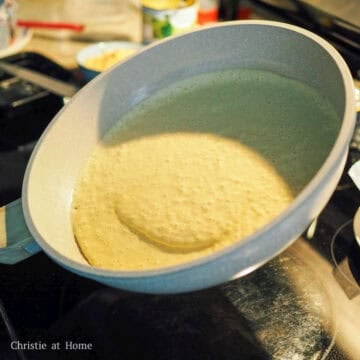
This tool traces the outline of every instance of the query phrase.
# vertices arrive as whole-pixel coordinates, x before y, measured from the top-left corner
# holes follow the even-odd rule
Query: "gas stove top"
[[[360,194],[346,172],[360,157],[360,118],[358,125],[351,145],[344,175],[325,209],[303,235],[283,253],[249,275],[211,289],[185,294],[156,296],[130,293],[110,288],[77,276],[59,267],[42,252],[14,266],[0,265],[0,359],[105,359],[272,359],[323,359],[356,360],[360,358],[360,250],[355,240],[353,230],[353,218],[360,204]],[[37,129],[31,139],[24,140],[18,127],[14,127],[22,140],[8,143],[3,132],[0,137],[0,206],[20,196],[22,178],[33,142],[46,124],[45,120],[34,125]],[[37,105],[50,121],[53,115],[48,103],[63,105],[41,89],[31,88],[32,96],[36,93]],[[71,80],[71,74],[55,69],[48,63],[45,72],[51,72],[61,79]],[[21,111],[5,110],[19,117],[8,117],[14,120],[21,118]],[[30,107],[25,113],[36,115]],[[359,69],[352,67],[354,77]]]

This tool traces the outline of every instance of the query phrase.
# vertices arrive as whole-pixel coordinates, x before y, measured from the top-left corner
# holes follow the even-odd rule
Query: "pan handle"
[[[21,199],[18,199],[0,208],[0,263],[7,264],[15,264],[23,260],[40,251],[41,249],[35,241],[27,228],[22,209]]]

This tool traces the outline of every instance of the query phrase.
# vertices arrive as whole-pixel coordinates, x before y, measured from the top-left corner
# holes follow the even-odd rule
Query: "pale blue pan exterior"
[[[116,67],[100,75],[80,91],[53,120],[41,138],[31,157],[24,180],[22,202],[26,223],[31,233],[41,248],[58,263],[73,272],[111,286],[134,291],[152,293],[173,293],[191,291],[216,285],[250,272],[278,254],[299,237],[306,228],[325,206],[340,179],[346,159],[348,146],[355,124],[355,108],[354,91],[351,74],[342,58],[328,43],[312,33],[290,25],[264,21],[245,21],[223,24],[166,40],[143,49],[138,54]],[[208,257],[186,264],[156,271],[123,272],[97,269],[88,265],[79,252],[72,234],[69,213],[73,187],[78,174],[99,138],[129,109],[158,89],[180,78],[201,72],[239,66],[243,67],[270,70],[296,78],[314,87],[330,100],[338,111],[342,124],[337,140],[329,156],[314,178],[285,212],[265,228],[245,240]]]

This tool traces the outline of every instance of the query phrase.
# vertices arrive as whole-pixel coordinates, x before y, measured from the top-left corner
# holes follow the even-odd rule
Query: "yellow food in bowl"
[[[88,68],[96,71],[101,72],[106,70],[117,63],[122,61],[137,51],[137,49],[133,48],[118,48],[120,49],[109,50],[99,55],[89,58],[84,61],[84,66]]]

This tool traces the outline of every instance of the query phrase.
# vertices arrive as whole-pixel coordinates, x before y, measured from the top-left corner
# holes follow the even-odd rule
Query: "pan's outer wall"
[[[242,21],[223,24],[165,40],[146,48],[130,59],[102,74],[80,91],[59,113],[50,124],[39,141],[32,155],[25,176],[23,188],[23,206],[25,218],[30,231],[43,250],[58,263],[79,275],[91,278],[111,286],[135,291],[154,293],[172,293],[189,291],[209,287],[250,272],[282,251],[298,237],[325,206],[341,176],[355,122],[355,105],[353,85],[351,75],[344,61],[328,43],[307,31],[290,25],[265,21]],[[342,126],[335,145],[321,169],[288,210],[266,227],[246,240],[207,257],[193,262],[156,271],[127,272],[101,270],[88,266],[79,251],[73,236],[70,219],[70,210],[73,188],[78,175],[94,146],[109,128],[130,108],[157,90],[181,78],[201,72],[234,67],[256,68],[272,71],[299,79],[315,88],[333,103],[342,121]]]

